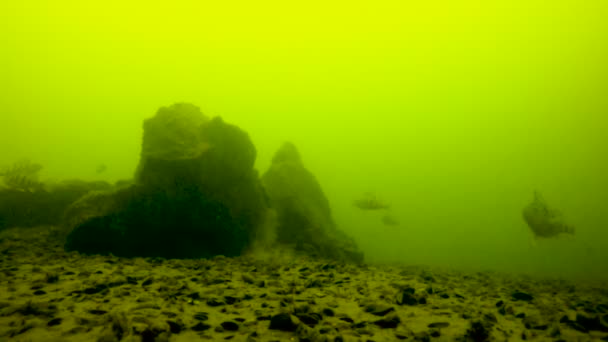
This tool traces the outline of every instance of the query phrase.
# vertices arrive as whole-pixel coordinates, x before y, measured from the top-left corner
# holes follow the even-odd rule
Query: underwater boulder
[[[119,256],[136,257],[198,258],[218,255],[233,256],[238,255],[250,245],[252,237],[266,216],[268,206],[262,186],[254,166],[256,150],[247,133],[235,126],[226,123],[220,118],[207,119],[195,105],[181,103],[159,109],[155,116],[145,121],[141,156],[134,182],[111,195],[93,194],[74,207],[74,216],[65,221],[76,223],[66,242],[66,249],[89,253],[113,254]],[[93,205],[99,199],[103,205]]]
[[[336,227],[332,217],[329,202],[316,178],[303,164],[299,153],[292,143],[286,141],[276,153],[268,170],[261,178],[272,207],[276,210],[278,223],[276,235],[278,243],[289,245],[307,254],[334,259],[359,262],[363,261],[363,253],[359,251],[353,240]]]
[[[124,257],[203,258],[217,255],[238,256],[249,242],[249,232],[247,227],[241,225],[231,216],[227,207],[221,203],[207,198],[202,193],[184,188],[169,192],[159,189],[149,189],[136,185],[114,193],[110,211],[102,215],[92,217],[77,225],[67,238],[65,248],[69,251],[77,251],[89,254],[111,254]]]

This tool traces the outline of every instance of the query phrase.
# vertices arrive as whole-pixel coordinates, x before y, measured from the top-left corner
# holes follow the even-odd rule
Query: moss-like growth
[[[4,187],[10,190],[28,192],[43,191],[43,185],[39,180],[39,172],[43,168],[41,164],[33,163],[28,160],[22,160],[0,170],[0,175]]]

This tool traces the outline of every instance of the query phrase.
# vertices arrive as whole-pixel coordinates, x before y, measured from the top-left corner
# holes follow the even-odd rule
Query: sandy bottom
[[[605,284],[585,284],[554,280],[544,280],[482,272],[463,272],[406,266],[355,265],[293,257],[277,253],[263,257],[216,258],[209,260],[124,259],[111,256],[87,256],[63,251],[60,237],[54,228],[41,228],[21,230],[13,229],[0,232],[0,341],[325,341],[592,341],[608,341],[608,289]]]

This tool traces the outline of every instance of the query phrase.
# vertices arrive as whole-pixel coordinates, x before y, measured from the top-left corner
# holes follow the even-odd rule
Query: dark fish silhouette
[[[382,217],[382,222],[384,225],[391,226],[396,226],[400,225],[400,222],[390,214],[387,214]]]
[[[96,173],[99,174],[100,174],[106,171],[107,170],[107,166],[104,164],[99,164],[96,168]]]
[[[522,212],[525,221],[533,233],[536,238],[550,238],[564,233],[569,234],[574,234],[575,229],[564,221],[562,213],[557,210],[549,208],[539,191],[534,191],[534,198],[532,202],[525,206]]]
[[[353,202],[354,206],[362,210],[381,210],[390,209],[390,205],[387,204],[377,198],[374,194],[370,193],[366,193],[361,199],[358,199]]]

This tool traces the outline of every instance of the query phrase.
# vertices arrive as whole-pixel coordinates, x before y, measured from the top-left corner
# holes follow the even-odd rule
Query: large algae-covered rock
[[[272,206],[278,213],[277,242],[284,244],[292,245],[295,249],[316,256],[359,262],[363,260],[363,255],[357,248],[353,240],[337,228],[333,220],[329,203],[314,175],[305,168],[295,146],[288,142],[279,149],[272,160],[272,164],[268,171],[261,177]]]
[[[207,142],[201,139],[200,127],[209,120],[200,110],[198,107],[187,103],[179,103],[168,107],[161,107],[157,112],[155,116],[144,121],[144,132],[140,162],[145,162],[147,158],[166,159],[170,160],[179,159],[190,159],[198,157],[207,150],[209,146]]]
[[[111,253],[121,256],[208,257],[219,254],[228,256],[237,255],[250,244],[251,237],[265,216],[267,204],[257,173],[253,167],[256,155],[255,148],[246,132],[233,125],[225,123],[221,118],[207,119],[196,106],[188,104],[178,104],[161,108],[154,117],[145,121],[141,156],[134,183],[110,196],[96,198],[91,194],[89,202],[102,198],[102,203],[109,204],[102,212],[79,220],[69,237],[65,248],[88,253]],[[88,208],[87,203],[80,203],[79,208]]]
[[[239,255],[249,242],[249,230],[234,219],[225,204],[206,198],[202,193],[183,188],[168,192],[161,189],[147,189],[138,185],[120,190],[114,194],[111,203],[112,211],[87,219],[76,227],[68,237],[66,245],[66,250],[75,250],[90,254],[112,254],[125,257],[140,257],[190,258],[209,257],[220,254],[230,256]]]

